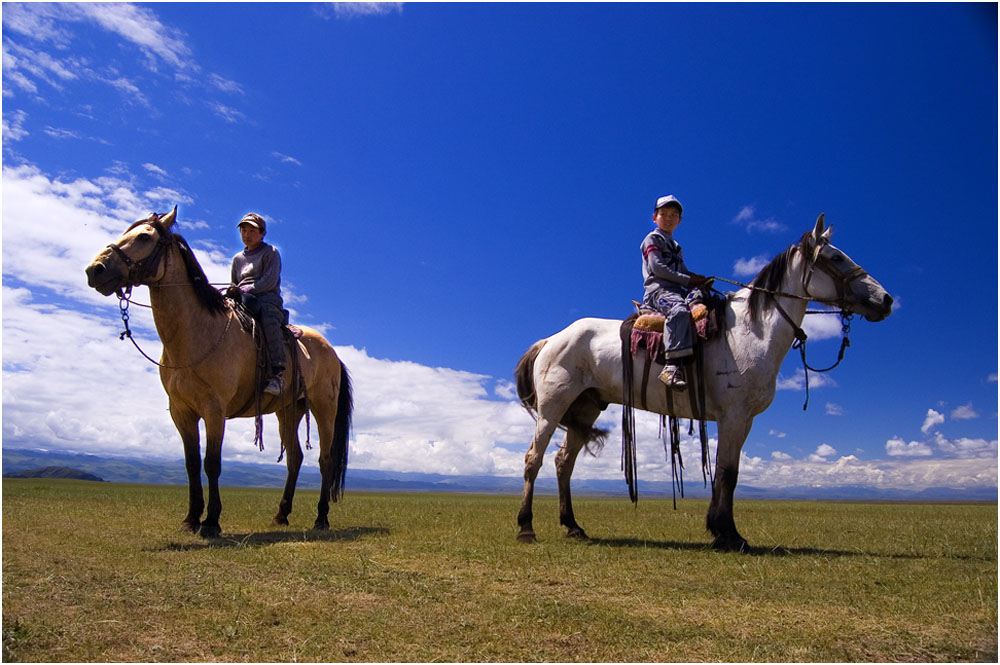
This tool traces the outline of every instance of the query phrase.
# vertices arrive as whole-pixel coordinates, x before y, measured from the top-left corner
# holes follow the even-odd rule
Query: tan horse
[[[219,537],[221,452],[226,418],[255,416],[256,345],[239,323],[228,300],[212,287],[184,239],[170,230],[176,219],[176,207],[168,214],[150,216],[131,225],[116,241],[102,250],[86,268],[89,285],[105,296],[138,285],[148,285],[155,326],[163,345],[159,375],[169,399],[170,415],[182,438],[189,481],[189,510],[181,528],[208,538]],[[285,391],[278,397],[263,396],[261,413],[277,413],[282,445],[287,456],[287,480],[274,524],[287,525],[303,455],[298,438],[298,425],[307,408],[316,420],[320,441],[319,465],[323,481],[314,529],[328,529],[329,500],[337,501],[343,491],[348,452],[348,438],[353,407],[349,373],[327,340],[316,331],[303,327],[304,336],[295,344],[306,395],[293,395],[290,361],[285,375]],[[198,420],[204,420],[206,436],[204,465],[209,487],[207,514],[201,522],[204,507]]]

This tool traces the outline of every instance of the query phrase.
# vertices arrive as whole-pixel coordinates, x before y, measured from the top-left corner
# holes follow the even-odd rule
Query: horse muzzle
[[[89,286],[105,296],[110,295],[126,284],[126,276],[116,269],[108,266],[102,260],[96,260],[86,267],[85,271],[87,275]]]

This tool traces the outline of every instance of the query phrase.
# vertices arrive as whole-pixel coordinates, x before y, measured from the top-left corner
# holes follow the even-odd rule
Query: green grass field
[[[223,541],[208,542],[177,531],[188,501],[185,487],[7,479],[3,481],[3,661],[26,661],[990,661],[997,659],[997,505],[736,501],[737,523],[757,552],[750,555],[712,552],[704,526],[705,501],[683,500],[673,512],[670,501],[578,498],[574,507],[592,542],[567,540],[558,524],[556,499],[542,496],[535,501],[536,546],[515,543],[518,496],[350,493],[330,510],[330,532],[310,532],[318,492],[300,491],[289,528],[270,528],[280,491],[223,487]]]

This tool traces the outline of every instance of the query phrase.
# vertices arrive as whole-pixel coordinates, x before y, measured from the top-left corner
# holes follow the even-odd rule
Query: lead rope
[[[119,306],[124,329],[119,336],[121,342],[127,337],[143,357],[153,364],[166,369],[186,369],[194,366],[205,360],[218,348],[229,329],[233,317],[229,317],[225,328],[215,344],[210,348],[197,360],[187,365],[178,366],[162,364],[145,353],[135,340],[129,325],[129,310],[132,288],[130,284],[124,292],[118,290]]]

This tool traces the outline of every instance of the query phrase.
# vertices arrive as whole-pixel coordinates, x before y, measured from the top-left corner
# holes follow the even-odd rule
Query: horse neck
[[[177,245],[172,245],[165,256],[166,268],[163,278],[149,287],[151,308],[158,335],[163,345],[165,357],[169,356],[175,362],[181,362],[190,356],[199,354],[207,341],[216,335],[216,331],[226,325],[226,318],[211,313],[199,303]]]
[[[758,320],[749,320],[750,289],[746,288],[738,292],[733,304],[737,329],[749,333],[744,339],[750,339],[747,354],[776,375],[795,338],[796,331],[801,328],[808,304],[805,289],[802,284],[803,266],[800,252],[796,252],[790,261],[778,291],[781,295],[767,296]],[[789,321],[779,312],[779,307],[788,315]]]

